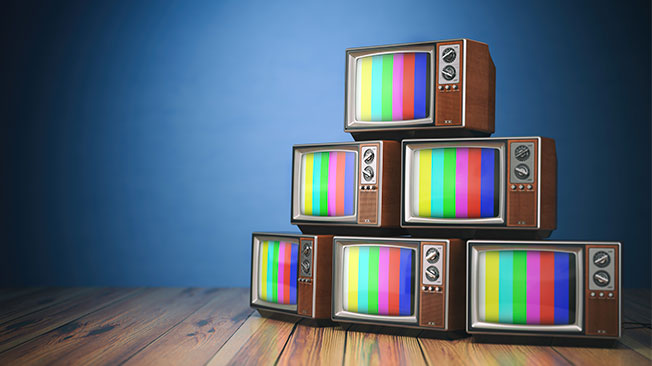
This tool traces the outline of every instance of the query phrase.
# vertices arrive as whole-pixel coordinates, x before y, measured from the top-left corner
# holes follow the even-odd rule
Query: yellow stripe
[[[358,312],[358,274],[359,252],[359,247],[349,247],[349,260],[348,267],[349,271],[348,286],[348,311],[354,312]]]
[[[418,194],[419,202],[418,216],[425,217],[431,217],[431,189],[432,167],[432,150],[425,149],[419,151],[419,190]]]
[[[371,121],[371,96],[372,62],[372,57],[366,57],[361,60],[362,65],[361,86],[361,120],[366,121]]]
[[[261,272],[261,279],[259,284],[260,294],[261,299],[267,301],[267,270],[268,248],[268,241],[263,241],[259,249],[262,253],[261,260],[261,264],[259,268]]]
[[[313,186],[313,165],[314,153],[306,154],[306,162],[304,182],[305,182],[304,193],[304,203],[305,201],[304,214],[307,215],[312,215],[312,202],[313,192],[312,194]]]
[[[485,309],[485,320],[488,322],[499,322],[499,251],[492,251],[490,252],[486,252],[485,256],[486,260],[485,265]]]

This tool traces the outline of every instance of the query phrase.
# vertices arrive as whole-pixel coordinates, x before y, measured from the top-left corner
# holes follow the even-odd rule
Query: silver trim
[[[538,161],[537,162],[537,223],[536,228],[541,228],[541,194],[542,188],[541,184],[542,180],[542,174],[541,165],[543,152],[542,143],[542,137],[536,137],[537,143],[537,148],[538,152],[537,157]],[[556,180],[554,184],[557,184]]]

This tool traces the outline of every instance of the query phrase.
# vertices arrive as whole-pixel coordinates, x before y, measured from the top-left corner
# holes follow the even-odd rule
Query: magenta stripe
[[[336,216],[336,201],[337,193],[336,195],[337,162],[337,156],[338,152],[330,152],[329,157],[329,164],[328,187],[328,192],[327,196],[328,202],[328,216]]]
[[[389,306],[388,302],[389,296],[389,255],[390,249],[387,247],[380,247],[379,250],[378,289],[378,311],[380,315],[385,315],[389,314]]]
[[[284,276],[284,271],[283,264],[285,256],[286,244],[285,242],[279,242],[278,267],[277,269],[278,277],[277,281],[278,285],[278,289],[277,293],[278,297],[278,303],[280,304],[284,303],[284,289],[285,285]]]
[[[526,298],[526,316],[527,324],[540,324],[540,280],[541,282],[540,273],[540,252],[534,251],[529,251],[527,254],[527,261]]]
[[[456,182],[455,191],[456,213],[456,217],[461,218],[468,217],[468,172],[469,152],[469,148],[457,148],[456,165]]]
[[[403,90],[404,54],[398,53],[394,54],[393,65],[393,93],[392,114],[393,120],[403,120]]]

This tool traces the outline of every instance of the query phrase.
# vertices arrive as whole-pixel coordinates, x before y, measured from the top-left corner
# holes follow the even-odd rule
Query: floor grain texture
[[[418,331],[407,335],[391,330],[381,333],[372,332],[369,326],[331,325],[319,326],[307,320],[266,318],[248,307],[248,289],[146,288],[18,288],[0,290],[0,365],[15,365],[68,364],[73,365],[102,364],[155,365],[389,365],[397,364],[424,365],[652,365],[652,332],[648,326],[651,318],[650,289],[625,290],[623,316],[623,338],[611,345],[599,347],[556,340],[525,343],[490,342],[472,337],[459,338],[455,340],[420,338]]]

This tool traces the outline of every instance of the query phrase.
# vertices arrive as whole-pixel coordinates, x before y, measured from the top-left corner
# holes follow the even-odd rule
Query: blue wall
[[[351,140],[342,130],[344,53],[346,47],[464,37],[488,42],[497,69],[496,136],[541,135],[556,138],[559,163],[559,226],[552,238],[619,240],[624,241],[624,284],[629,287],[650,287],[650,2],[498,1],[368,1],[288,2],[266,1],[128,1],[33,3],[3,5],[2,34],[2,123],[1,172],[2,211],[0,285],[139,285],[248,286],[251,231],[293,229],[289,222],[291,144]]]

